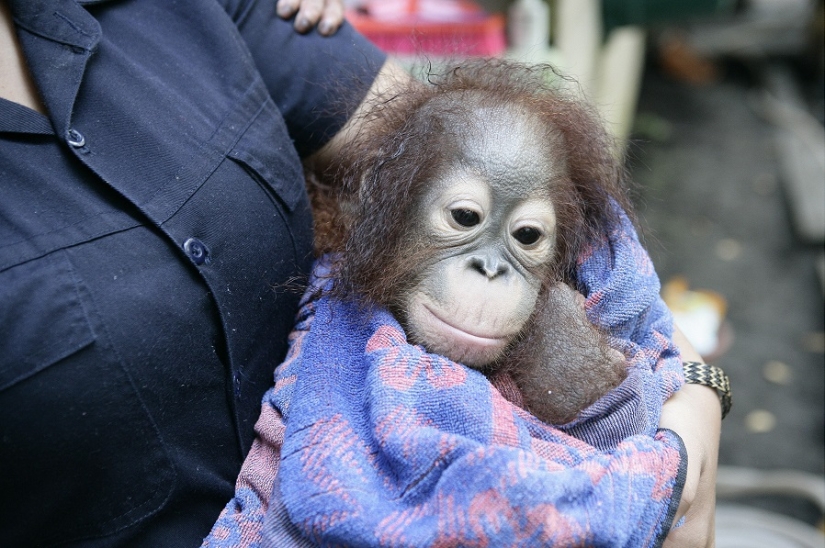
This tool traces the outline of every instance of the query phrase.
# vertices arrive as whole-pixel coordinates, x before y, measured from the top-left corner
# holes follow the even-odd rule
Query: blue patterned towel
[[[627,221],[600,244],[582,255],[577,274],[590,320],[609,331],[611,343],[629,358],[629,378],[583,413],[575,422],[561,426],[546,425],[507,399],[507,379],[490,380],[478,372],[410,344],[393,316],[381,310],[370,311],[330,298],[312,287],[307,293],[292,336],[289,356],[277,369],[275,386],[265,395],[256,440],[238,480],[236,492],[203,544],[210,547],[326,545],[330,546],[651,546],[660,544],[670,528],[684,480],[686,460],[680,438],[670,431],[656,431],[662,403],[682,382],[681,365],[671,339],[672,319],[658,296],[659,283],[649,259]]]

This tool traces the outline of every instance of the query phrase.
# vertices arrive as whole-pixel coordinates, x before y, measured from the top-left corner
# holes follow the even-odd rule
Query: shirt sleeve
[[[297,150],[302,157],[310,154],[325,144],[344,124],[364,97],[387,57],[346,22],[333,37],[323,37],[314,29],[304,36],[294,31],[292,20],[283,20],[276,14],[276,0],[220,0],[237,26],[274,101],[282,113]]]

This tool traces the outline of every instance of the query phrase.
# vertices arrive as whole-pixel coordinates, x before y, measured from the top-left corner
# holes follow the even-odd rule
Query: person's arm
[[[664,404],[659,425],[674,431],[683,439],[688,456],[688,469],[681,500],[674,523],[685,517],[684,523],[671,531],[664,544],[665,548],[683,547],[714,547],[715,511],[715,489],[721,422],[721,407],[719,398],[715,390],[707,386],[695,384],[686,384]],[[683,361],[704,361],[680,331],[675,327],[674,340],[680,350]]]
[[[321,35],[330,36],[336,32],[343,22],[344,16],[344,8],[342,0],[277,0],[277,12],[280,17],[287,19],[295,16],[294,25],[295,30],[301,33],[308,32],[317,25],[318,31]]]
[[[334,135],[323,147],[306,159],[306,163],[316,171],[321,171],[359,132],[365,130],[365,118],[364,113],[370,105],[378,101],[391,97],[394,92],[408,86],[413,77],[403,68],[389,58],[381,68],[363,100],[353,114],[339,132]]]

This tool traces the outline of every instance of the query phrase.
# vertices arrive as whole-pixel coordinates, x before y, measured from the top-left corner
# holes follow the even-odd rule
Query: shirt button
[[[183,247],[184,250],[190,257],[196,265],[209,264],[209,250],[203,242],[195,238],[189,238],[184,242]]]
[[[74,129],[69,129],[67,133],[68,144],[76,148],[80,148],[85,146],[85,138],[81,133]]]

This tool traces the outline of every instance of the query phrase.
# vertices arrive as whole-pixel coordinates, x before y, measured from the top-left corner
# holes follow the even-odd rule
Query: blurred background
[[[707,360],[723,368],[731,378],[735,405],[723,423],[718,488],[717,547],[825,547],[825,319],[825,139],[824,36],[823,1],[819,0],[382,0],[349,1],[349,20],[383,49],[412,66],[422,66],[442,56],[498,55],[554,64],[577,79],[584,93],[598,106],[626,156],[645,241],[662,280],[664,295],[680,326]]]

